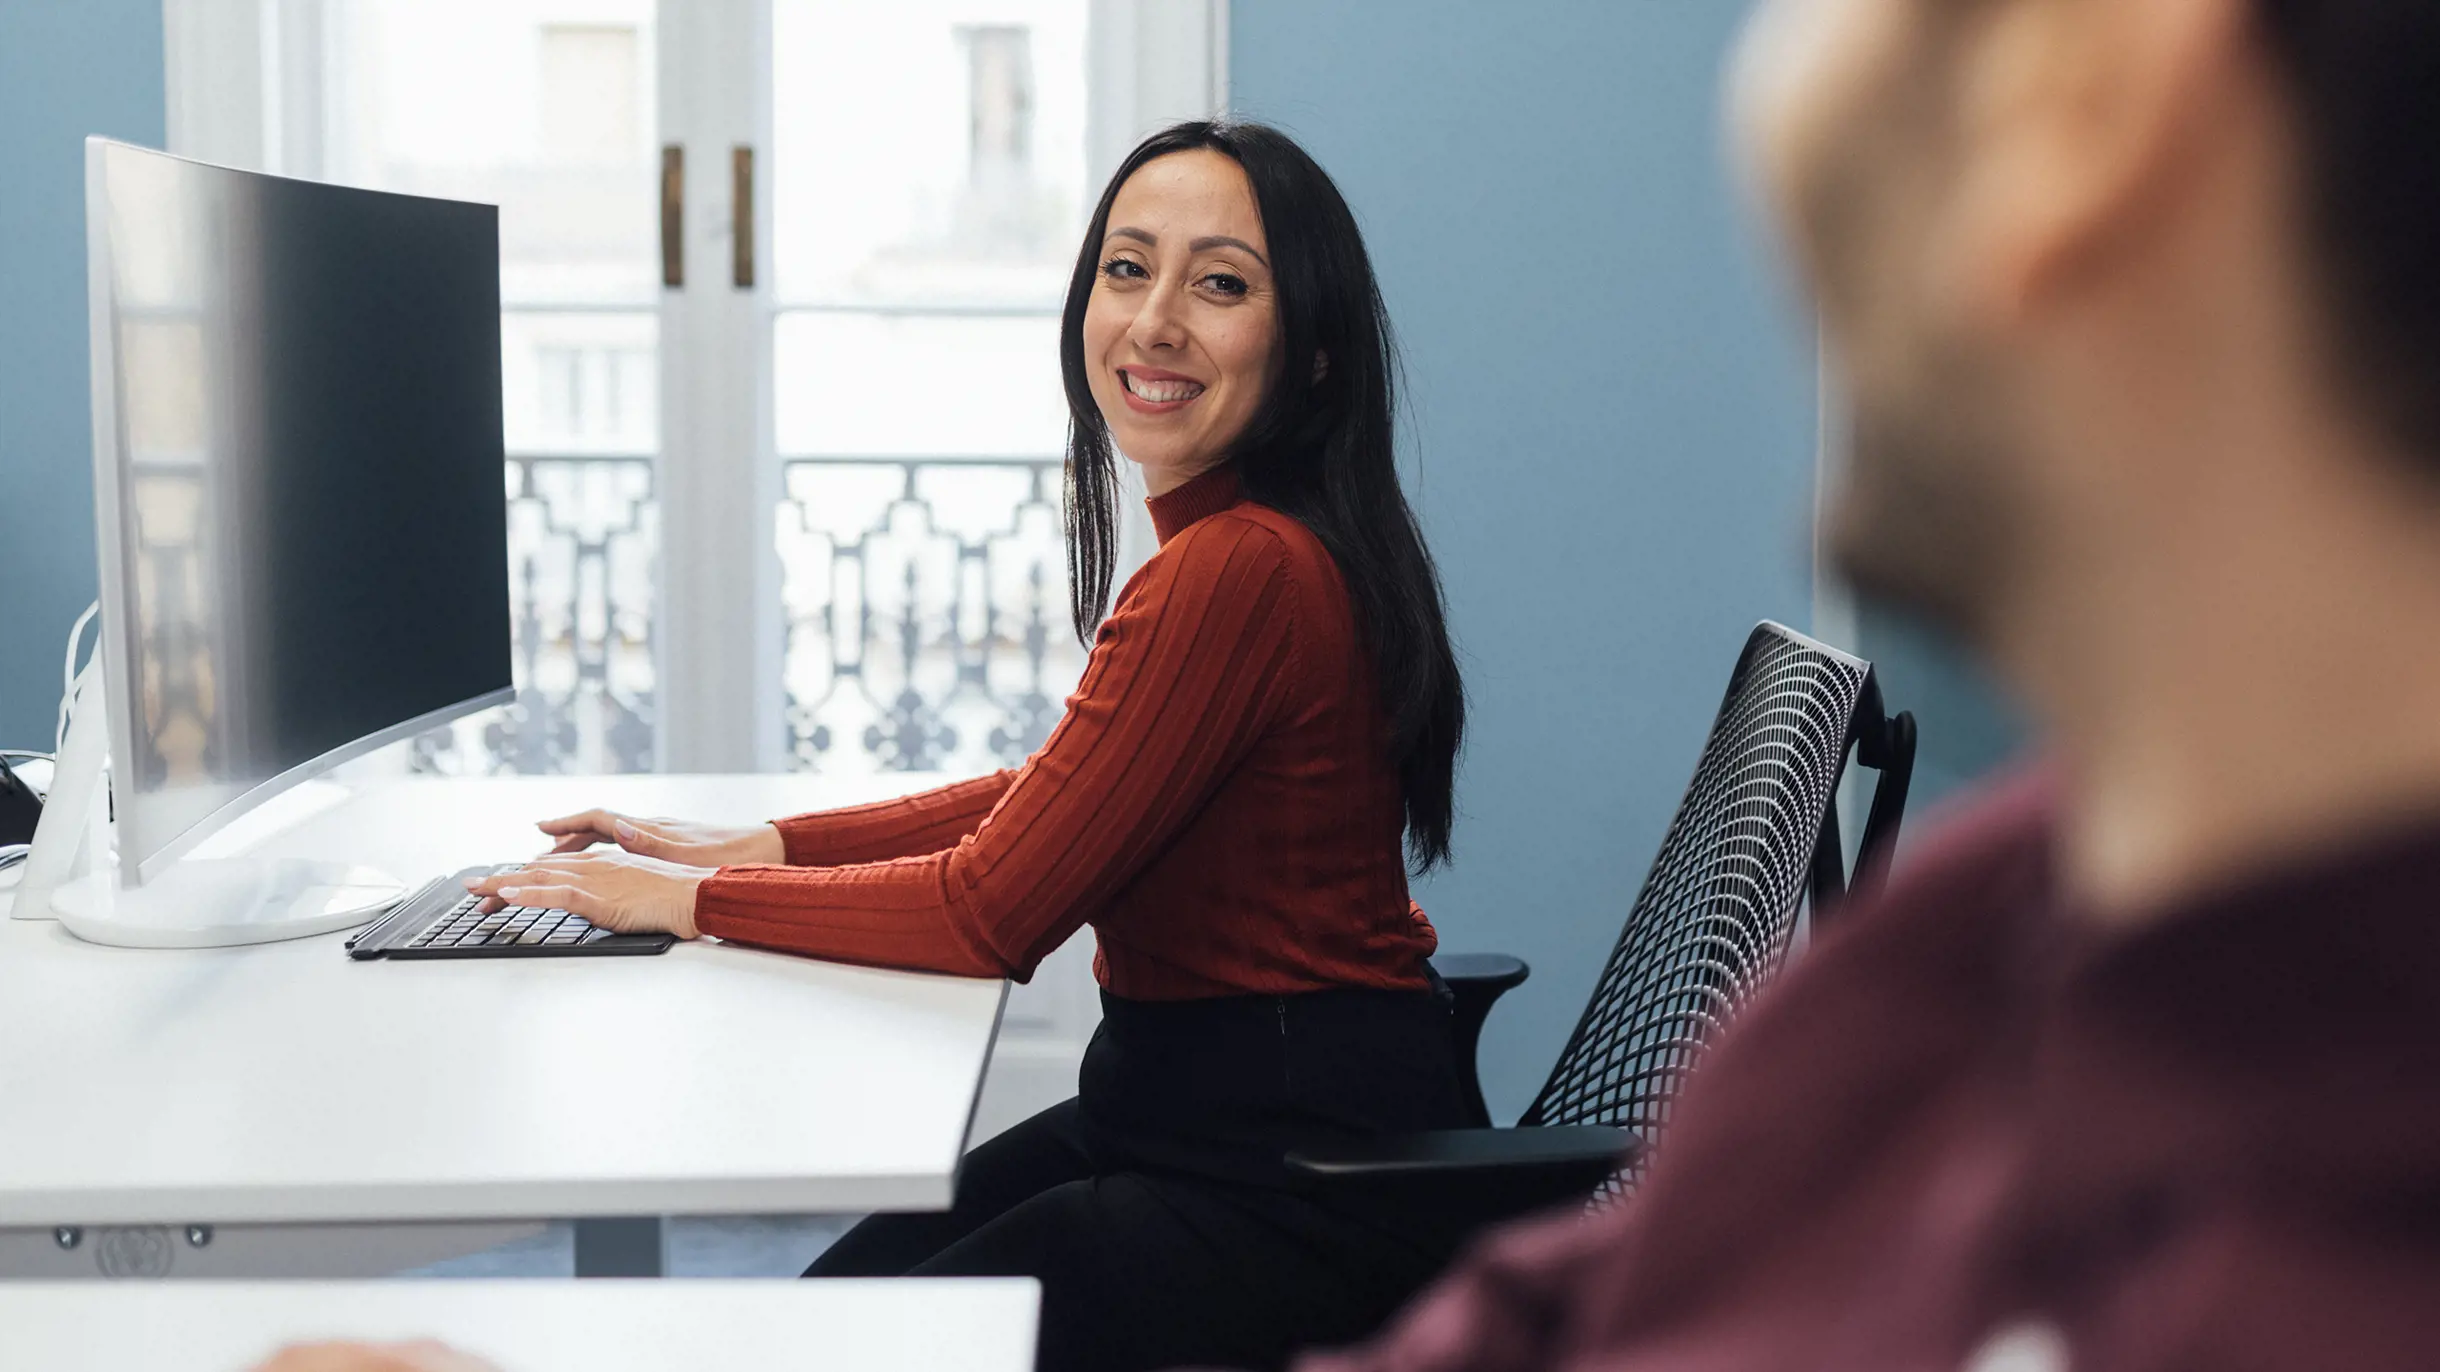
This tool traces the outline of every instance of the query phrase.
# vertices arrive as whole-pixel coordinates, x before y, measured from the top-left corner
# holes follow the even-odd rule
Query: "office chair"
[[[1389,1136],[1292,1151],[1288,1166],[1311,1190],[1360,1202],[1437,1206],[1459,1232],[1575,1198],[1615,1198],[1639,1179],[1649,1147],[1667,1122],[1676,1092],[1709,1040],[1782,965],[1806,897],[1818,927],[1849,895],[1869,893],[1883,883],[1911,781],[1916,735],[1911,714],[1886,715],[1871,665],[1767,621],[1754,630],[1741,654],[1693,778],[1581,1018],[1534,1101],[1514,1129],[1491,1128],[1474,1062],[1479,1033],[1494,1001],[1529,975],[1522,960],[1497,954],[1441,956],[1433,964],[1455,995],[1454,1031],[1477,1128]],[[1879,774],[1851,888],[1846,879],[1835,799],[1849,751]]]

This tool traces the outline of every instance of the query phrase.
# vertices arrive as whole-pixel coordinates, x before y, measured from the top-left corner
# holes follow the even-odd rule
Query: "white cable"
[[[73,706],[79,672],[78,652],[86,627],[96,619],[99,609],[98,600],[88,606],[75,621],[68,638],[63,674],[63,692],[57,712],[54,753],[64,749],[66,735]],[[97,636],[96,651],[100,648]]]

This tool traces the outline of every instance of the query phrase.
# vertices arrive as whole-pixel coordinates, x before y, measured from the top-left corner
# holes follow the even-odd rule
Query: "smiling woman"
[[[1118,540],[1114,448],[1139,464],[1154,495],[1219,464],[1232,467],[1250,500],[1290,516],[1323,545],[1346,585],[1378,685],[1400,779],[1408,849],[1422,870],[1448,858],[1454,763],[1463,726],[1463,694],[1444,624],[1437,572],[1400,486],[1394,457],[1395,351],[1390,324],[1354,214],[1324,170],[1285,134],[1257,123],[1182,123],[1143,142],[1121,166],[1094,214],[1070,289],[1062,330],[1062,369],[1071,415],[1068,517],[1073,610],[1079,634],[1087,637],[1108,599]],[[1224,392],[1170,423],[1153,387],[1182,380]]]
[[[1228,439],[1245,431],[1278,366],[1277,302],[1259,214],[1243,167],[1215,149],[1194,148],[1148,162],[1110,200],[1096,283],[1087,294],[1081,333],[1093,419],[1104,424],[1111,440],[1143,468],[1147,493],[1159,497],[1228,459]],[[1086,452],[1084,460],[1107,462],[1106,453]]]
[[[1042,1368],[1277,1365],[1296,1347],[1360,1337],[1444,1261],[1450,1239],[1428,1218],[1347,1212],[1292,1188],[1282,1159],[1293,1147],[1465,1123],[1445,1003],[1427,964],[1437,936],[1407,895],[1407,871],[1446,857],[1462,701],[1433,568],[1395,475],[1389,330],[1355,219],[1324,172],[1285,136],[1260,126],[1195,122],[1160,133],[1129,156],[1098,205],[1072,275],[1059,346],[1071,421],[1067,514],[1076,626],[1092,655],[1064,719],[1022,768],[888,803],[726,830],[595,812],[545,824],[563,851],[476,888],[497,898],[567,907],[613,929],[705,934],[824,958],[1021,980],[1082,925],[1095,929],[1105,1017],[1082,1066],[1078,1096],[985,1143],[964,1161],[952,1211],[872,1218],[841,1239],[809,1275],[1030,1275],[1043,1281]],[[1161,548],[1110,602],[1119,454],[1142,466]]]

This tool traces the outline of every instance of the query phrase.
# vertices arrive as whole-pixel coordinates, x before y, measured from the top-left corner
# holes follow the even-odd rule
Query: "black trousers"
[[[1312,996],[1150,1006],[1105,997],[1105,1017],[1080,1075],[1080,1094],[974,1149],[964,1161],[952,1210],[943,1213],[873,1216],[846,1234],[807,1271],[806,1276],[1033,1276],[1043,1284],[1040,1372],[1131,1372],[1183,1366],[1277,1368],[1299,1349],[1351,1342],[1369,1334],[1444,1265],[1456,1240],[1435,1216],[1370,1213],[1299,1189],[1278,1162],[1296,1142],[1382,1128],[1452,1127],[1462,1120],[1442,1004],[1429,996],[1329,991]]]

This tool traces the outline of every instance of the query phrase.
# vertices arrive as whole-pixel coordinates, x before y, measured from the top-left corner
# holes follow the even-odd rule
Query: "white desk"
[[[337,935],[248,948],[187,952],[85,946],[52,923],[0,922],[0,1226],[378,1221],[940,1209],[947,1205],[1005,993],[1005,983],[871,970],[701,942],[648,958],[350,963]],[[387,783],[252,846],[373,863],[409,881],[538,850],[532,820],[596,803],[643,812],[743,821],[901,792],[921,777],[846,781],[774,775],[730,777],[517,778]]]
[[[76,1284],[0,1286],[0,1367],[48,1372],[239,1372],[287,1343],[336,1337],[385,1340],[433,1337],[492,1360],[505,1372],[716,1372],[813,1367],[849,1372],[1027,1372],[1033,1365],[1038,1295],[1031,1279],[941,1281],[596,1283],[430,1282],[275,1284]]]

